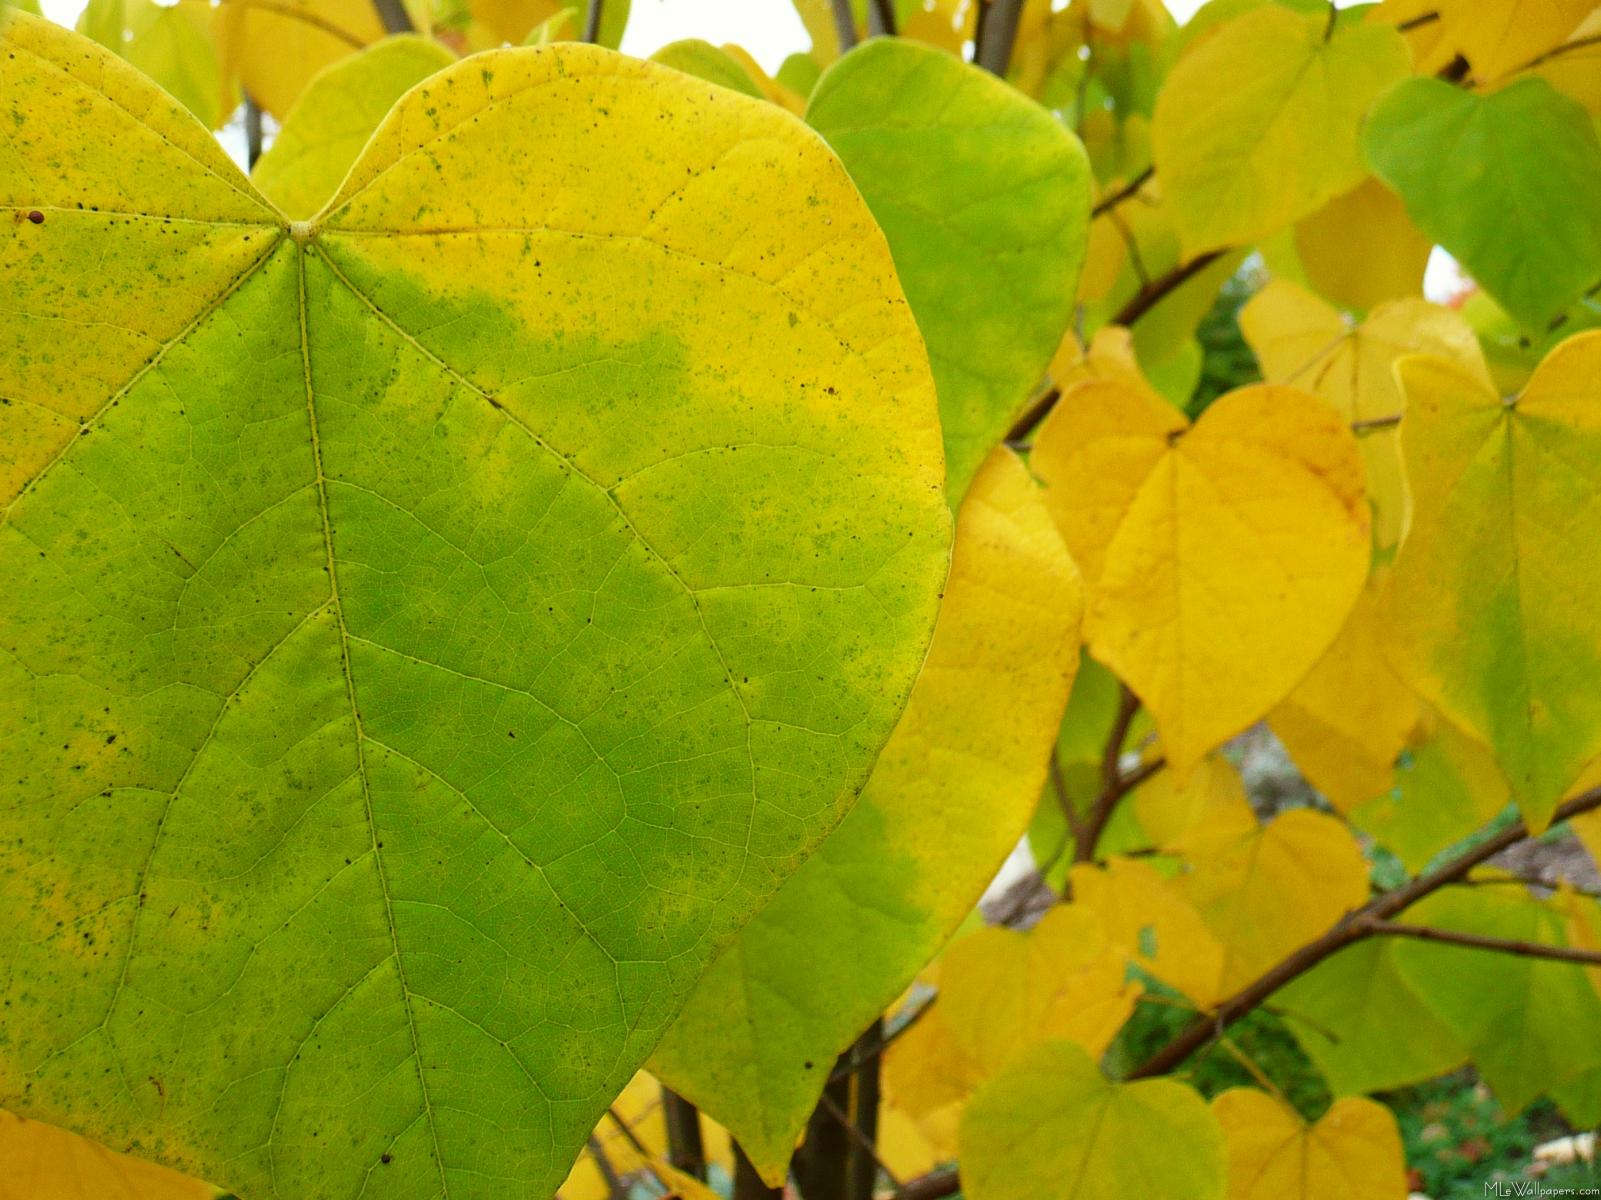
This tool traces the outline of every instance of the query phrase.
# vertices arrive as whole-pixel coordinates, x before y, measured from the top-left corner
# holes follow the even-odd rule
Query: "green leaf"
[[[186,0],[163,4],[148,0],[91,0],[79,17],[77,29],[137,67],[193,113],[207,128],[220,128],[241,101],[238,87],[221,81],[220,65],[211,28],[212,14],[207,4]]]
[[[1385,88],[1407,76],[1411,60],[1403,38],[1392,28],[1376,22],[1335,29],[1329,37],[1326,12],[1305,16],[1271,3],[1228,20],[1199,41],[1179,60],[1159,93],[1151,130],[1155,165],[1166,199],[1172,204],[1187,258],[1212,249],[1248,244],[1308,214],[1360,183],[1364,173],[1358,146],[1358,128],[1366,110]]]
[[[878,37],[858,47],[825,73],[809,101],[807,119],[839,154],[888,238],[899,275],[924,337],[938,388],[947,457],[947,489],[957,504],[978,466],[1026,406],[1069,324],[1087,237],[1090,180],[1087,160],[1078,141],[1045,110],[995,77],[932,47]]]
[[[1450,1027],[1425,1002],[1395,967],[1396,941],[1376,937],[1349,946],[1286,986],[1272,1002],[1284,1015],[1294,1035],[1337,1095],[1361,1094],[1415,1084],[1452,1070],[1466,1058],[1466,1048]]]
[[[0,55],[0,207],[40,218],[0,221],[9,318],[1,327],[0,720],[0,898],[0,1103],[262,1198],[550,1195],[608,1102],[649,1052],[710,960],[846,812],[898,717],[927,646],[949,549],[933,386],[887,247],[828,148],[788,113],[577,43],[478,55],[409,92],[378,131],[320,223],[285,226],[198,125],[98,46],[30,17],[11,19]]]
[[[1582,967],[1569,963],[1406,939],[1392,952],[1400,974],[1467,1046],[1475,1066],[1509,1113],[1601,1066],[1601,1042],[1587,1033],[1601,1027],[1601,1001]],[[1401,914],[1405,922],[1491,937],[1566,946],[1562,914],[1531,896],[1520,883],[1497,887],[1477,886],[1440,892]]]
[[[1083,603],[1078,574],[1042,503],[1039,487],[1011,452],[1002,448],[980,470],[961,510],[951,574],[929,658],[901,722],[882,754],[858,806],[709,971],[652,1060],[652,1070],[726,1126],[772,1183],[782,1183],[792,1151],[838,1054],[901,994],[967,916],[1027,825],[1078,661],[1077,627]]]
[[[1526,78],[1484,95],[1433,79],[1413,79],[1391,90],[1375,105],[1363,131],[1363,149],[1373,170],[1400,195],[1417,227],[1452,253],[1513,316],[1532,329],[1541,329],[1601,279],[1601,210],[1573,198],[1601,194],[1601,143],[1584,108],[1540,79]]]
[[[1489,745],[1529,826],[1542,830],[1565,791],[1601,752],[1601,692],[1590,685],[1601,669],[1601,609],[1590,599],[1601,586],[1601,565],[1594,552],[1594,531],[1601,526],[1601,413],[1595,402],[1595,381],[1601,368],[1601,333],[1591,331],[1559,343],[1517,397],[1505,401],[1479,374],[1437,358],[1404,358],[1395,367],[1407,400],[1400,438],[1414,513],[1390,576],[1381,617],[1391,661],[1408,685],[1467,733]]]
[[[1080,1046],[1059,1040],[1039,1045],[1024,1063],[1000,1073],[978,1092],[963,1115],[959,1138],[964,1194],[972,1200],[1065,1200],[1093,1196],[1138,1196],[1142,1200],[1223,1200],[1225,1183],[1223,1134],[1216,1118],[1195,1090],[1170,1080],[1149,1080],[1128,1084],[1110,1083]]]
[[[761,99],[761,92],[746,70],[732,57],[717,47],[701,39],[685,39],[665,45],[651,56],[652,60],[734,91]]]
[[[291,110],[273,142],[252,170],[252,180],[265,196],[292,218],[309,218],[330,200],[358,155],[393,104],[411,87],[455,62],[457,57],[436,41],[414,35],[389,37],[328,67],[313,80]]]

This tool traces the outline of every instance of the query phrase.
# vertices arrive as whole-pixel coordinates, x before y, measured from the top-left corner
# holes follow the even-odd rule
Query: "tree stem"
[[[670,1165],[702,1182],[707,1179],[704,1145],[699,1111],[696,1106],[664,1085],[660,1088],[667,1141],[667,1154]]]
[[[373,5],[386,32],[391,35],[415,32],[415,26],[401,0],[373,0]]]
[[[589,0],[586,17],[583,39],[586,43],[595,44],[599,42],[601,25],[604,14],[604,0]]]
[[[735,1141],[732,1145],[734,1161],[734,1176],[732,1200],[784,1200],[784,1189],[768,1187],[742,1148]]]
[[[892,0],[870,0],[868,8],[868,30],[870,36],[896,36],[897,30]]]
[[[976,33],[975,64],[1002,78],[1006,75],[1017,35],[1024,0],[989,0],[980,10],[980,19]]]
[[[850,0],[832,0],[832,8],[837,39],[839,44],[839,52],[842,56],[857,45],[857,32]]]

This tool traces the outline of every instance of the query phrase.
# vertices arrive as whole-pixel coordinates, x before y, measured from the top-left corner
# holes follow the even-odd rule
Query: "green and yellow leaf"
[[[382,124],[318,224],[286,224],[177,104],[91,42],[29,17],[11,18],[0,63],[0,165],[0,271],[12,283],[0,336],[0,570],[7,643],[0,670],[5,985],[0,1101],[257,1198],[381,1194],[548,1194],[718,952],[847,812],[896,722],[925,654],[948,562],[948,518],[932,381],[882,237],[827,146],[788,113],[576,43],[478,56],[413,89]]]

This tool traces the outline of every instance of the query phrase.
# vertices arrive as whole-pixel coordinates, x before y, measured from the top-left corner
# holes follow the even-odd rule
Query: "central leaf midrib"
[[[349,637],[340,596],[330,514],[312,380],[306,297],[304,246],[296,249],[299,331],[308,421],[330,592],[329,601],[339,632],[341,666],[354,732],[357,771],[361,782],[364,812],[370,832],[375,870],[384,904],[385,915],[414,1058],[423,1108],[439,1176],[442,1196],[449,1197],[449,1188],[432,1105],[430,1100],[414,1010],[398,936],[393,903],[379,842],[365,752],[365,739],[350,662]]]

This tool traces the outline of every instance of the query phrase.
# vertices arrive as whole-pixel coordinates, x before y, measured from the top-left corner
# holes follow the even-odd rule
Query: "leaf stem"
[[[1351,422],[1350,427],[1353,434],[1360,436],[1372,432],[1398,426],[1402,419],[1403,414],[1397,413],[1378,417],[1359,420]]]
[[[1091,210],[1092,219],[1106,214],[1126,200],[1136,195],[1155,175],[1155,168],[1153,163],[1131,178],[1125,185],[1096,203]]]
[[[600,36],[601,25],[604,13],[604,0],[589,0],[583,37],[583,41],[592,44],[598,43]]]
[[[1159,303],[1162,299],[1229,252],[1228,248],[1221,248],[1203,254],[1177,267],[1139,290],[1108,323],[1131,326]]]

